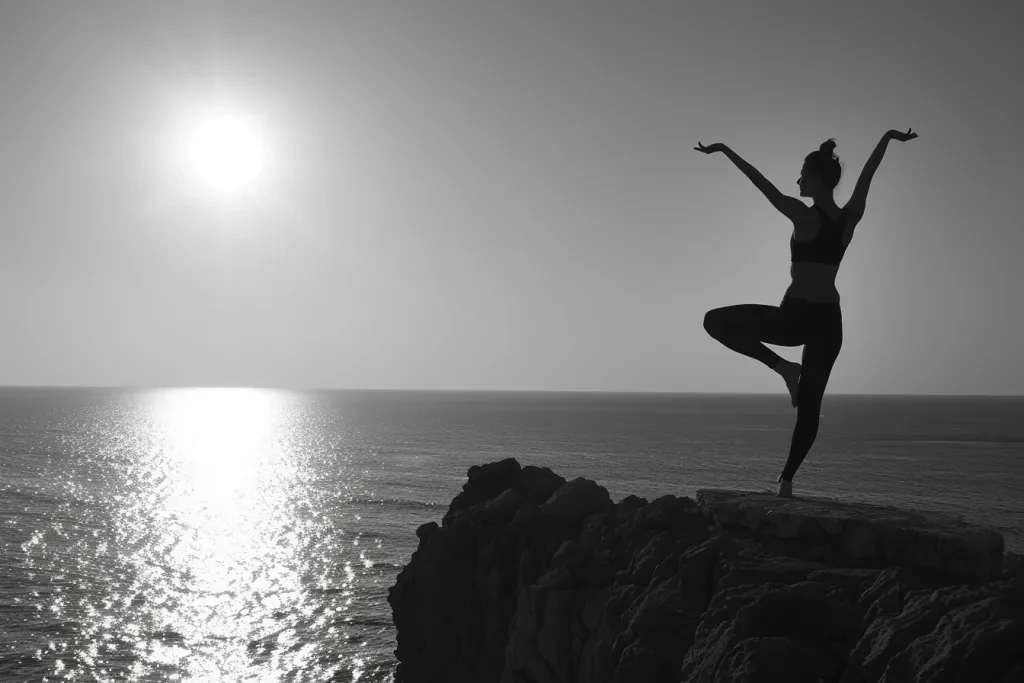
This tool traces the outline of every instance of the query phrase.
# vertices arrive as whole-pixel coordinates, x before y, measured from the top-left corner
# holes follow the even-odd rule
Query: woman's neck
[[[826,198],[814,198],[813,205],[829,212],[836,212],[839,208],[832,197]]]

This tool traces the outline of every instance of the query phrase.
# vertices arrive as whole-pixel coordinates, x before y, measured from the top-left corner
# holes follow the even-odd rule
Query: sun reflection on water
[[[140,596],[149,606],[158,628],[146,658],[163,665],[184,665],[194,680],[225,675],[239,681],[250,661],[248,644],[261,635],[262,626],[281,626],[277,641],[283,642],[288,625],[276,623],[273,613],[302,600],[302,578],[289,552],[298,546],[299,529],[289,511],[297,465],[279,447],[287,427],[284,400],[276,393],[239,389],[198,389],[163,392],[153,398],[152,411],[156,429],[156,445],[142,464],[154,486],[153,493],[127,509],[126,527],[142,533],[160,533],[159,541],[142,544],[131,562],[156,594]],[[205,656],[186,660],[192,649],[186,645],[199,646]],[[143,526],[132,522],[151,517]],[[162,557],[152,557],[154,550],[163,551]],[[174,590],[185,582],[188,590]]]
[[[62,680],[223,681],[326,680],[343,667],[339,657],[327,655],[317,642],[332,630],[345,608],[323,599],[321,587],[332,584],[350,595],[354,576],[350,571],[335,578],[317,561],[313,546],[327,534],[313,488],[304,485],[309,475],[302,449],[292,448],[295,398],[287,393],[241,389],[188,389],[154,392],[148,396],[143,413],[130,420],[134,430],[121,457],[107,506],[113,517],[113,535],[95,547],[90,572],[101,576],[107,595],[101,600],[82,599],[82,640],[74,655],[75,669],[67,668],[68,658],[57,659],[51,672]],[[360,677],[359,662],[347,661],[352,681]],[[57,618],[70,618],[56,601]]]

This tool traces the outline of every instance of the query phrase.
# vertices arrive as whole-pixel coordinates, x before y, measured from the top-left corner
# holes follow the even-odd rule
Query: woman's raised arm
[[[803,212],[807,210],[807,206],[800,200],[783,194],[755,168],[728,147],[722,143],[714,143],[709,146],[704,146],[698,141],[698,146],[693,149],[709,154],[720,151],[724,153],[753,183],[768,199],[774,207],[793,221]]]
[[[908,128],[906,133],[894,129],[886,132],[867,161],[857,182],[853,192],[843,211],[855,221],[859,221],[865,211],[867,195],[871,181],[885,153],[889,140],[904,142],[916,138],[917,134]]]

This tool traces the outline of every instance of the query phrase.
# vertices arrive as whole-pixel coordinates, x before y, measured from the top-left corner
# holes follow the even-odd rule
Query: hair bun
[[[819,151],[829,157],[831,157],[836,146],[835,138],[831,138],[824,142],[820,146]]]

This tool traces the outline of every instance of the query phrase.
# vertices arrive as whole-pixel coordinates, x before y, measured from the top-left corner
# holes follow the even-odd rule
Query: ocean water
[[[395,644],[386,592],[416,546],[415,527],[441,518],[471,465],[513,456],[523,464],[549,466],[565,478],[588,477],[607,487],[616,501],[631,493],[651,498],[666,494],[692,495],[698,487],[773,489],[786,455],[794,418],[787,396],[377,392],[297,392],[237,389],[109,390],[63,389],[2,389],[0,401],[0,680],[5,681],[389,681]],[[819,439],[795,479],[795,492],[950,513],[1003,530],[1009,550],[1024,551],[1024,398],[825,396]]]

